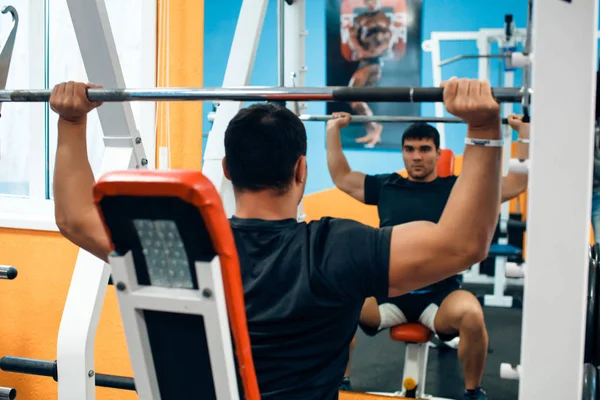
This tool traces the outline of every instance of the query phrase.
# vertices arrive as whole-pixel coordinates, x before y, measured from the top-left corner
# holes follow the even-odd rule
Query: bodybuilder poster
[[[421,0],[328,0],[326,14],[327,65],[326,70],[327,86],[380,87],[405,86],[421,86]],[[401,150],[401,134],[409,124],[370,123],[366,124],[352,124],[342,131],[342,144],[344,148],[365,149],[365,148]],[[370,115],[416,116],[420,114],[420,104],[400,103],[356,103],[327,103],[327,113],[345,111],[357,115]]]

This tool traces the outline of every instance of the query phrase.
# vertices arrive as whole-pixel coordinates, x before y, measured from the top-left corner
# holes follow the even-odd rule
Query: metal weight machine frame
[[[501,29],[483,29],[472,32],[432,32],[430,40],[424,42],[423,47],[431,52],[433,80],[434,86],[439,86],[442,81],[442,67],[465,58],[478,58],[478,66],[479,80],[490,80],[490,60],[497,58],[510,59],[505,55],[491,56],[492,43],[497,43],[499,52],[506,47],[516,47],[518,43],[525,44],[527,37],[527,29],[514,29],[514,23],[505,22],[505,27]],[[523,279],[506,277],[507,256],[500,255],[495,257],[495,267],[494,278],[480,273],[479,263],[473,266],[463,274],[464,283],[487,284],[494,284],[493,294],[484,296],[482,303],[486,306],[509,308],[513,306],[513,297],[503,294],[507,284],[523,286]],[[440,47],[442,41],[477,41],[478,55],[460,56],[454,57],[448,60],[442,61]],[[509,172],[511,164],[512,140],[512,128],[505,124],[504,132],[503,175]],[[500,236],[498,240],[499,245],[508,245],[507,228],[507,222],[509,218],[509,203],[505,202],[501,205],[500,220]],[[499,85],[503,81],[505,87],[514,87],[514,71],[503,71],[502,67],[499,71]],[[445,126],[440,122],[437,126],[440,136],[441,147],[445,146]],[[502,105],[505,117],[513,113],[513,104],[507,103]],[[444,117],[444,105],[437,103],[435,107],[435,116]]]
[[[598,1],[535,0],[533,4],[533,21],[532,48],[534,73],[531,80],[534,97],[531,108],[532,119],[530,157],[532,166],[529,177],[527,240],[527,275],[524,285],[524,302],[521,347],[521,361],[522,371],[519,388],[519,399],[579,399],[582,395],[583,360],[586,314],[589,241],[589,229],[591,213],[593,152],[589,150],[594,146],[594,113],[597,61]],[[556,163],[564,155],[565,148],[578,156],[567,163]],[[552,348],[552,360],[548,359],[548,348]],[[570,212],[559,212],[566,204]],[[564,80],[556,79],[557,76],[567,76]]]

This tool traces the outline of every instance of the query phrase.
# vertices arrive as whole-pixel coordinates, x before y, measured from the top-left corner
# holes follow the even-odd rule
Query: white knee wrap
[[[380,324],[379,329],[384,329],[399,325],[407,322],[407,318],[404,314],[396,305],[388,303],[383,304],[379,305],[380,318],[381,320]]]

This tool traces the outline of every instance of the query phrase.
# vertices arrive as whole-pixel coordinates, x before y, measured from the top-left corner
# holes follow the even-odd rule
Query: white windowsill
[[[54,202],[51,200],[36,200],[27,198],[0,196],[0,228],[24,229],[59,232],[55,222],[54,207]]]

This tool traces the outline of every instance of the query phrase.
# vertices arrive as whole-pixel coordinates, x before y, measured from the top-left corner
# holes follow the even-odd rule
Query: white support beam
[[[268,0],[244,0],[241,7],[222,86],[231,87],[248,86],[251,76],[268,3]],[[224,134],[229,122],[243,106],[242,102],[227,101],[218,105],[214,123],[208,137],[204,155],[203,174],[208,177],[215,186],[221,196],[227,217],[232,216],[235,210],[235,203],[231,182],[224,177],[222,166],[222,159],[225,155],[224,146]]]
[[[305,77],[307,70],[305,62],[306,46],[306,36],[308,35],[305,24],[306,14],[306,0],[296,0],[292,5],[284,4],[284,30],[283,34],[284,44],[284,87],[305,87]],[[287,106],[299,115],[303,114],[307,106],[305,102],[293,103],[289,102]],[[301,221],[305,219],[304,209],[302,200],[298,208],[298,220]]]
[[[95,400],[94,342],[110,271],[107,264],[83,250],[80,250],[75,266],[60,325],[57,344],[58,388],[58,399],[63,400]],[[104,0],[66,0],[88,78],[91,82],[102,85],[107,88],[127,87],[121,67]],[[146,168],[148,164],[141,138],[136,126],[130,102],[106,103],[97,110],[102,128],[105,148],[100,174],[113,170],[133,168]],[[155,8],[156,1],[146,1],[144,7]],[[145,17],[152,12],[141,12]]]
[[[591,210],[595,89],[597,53],[596,31],[598,23],[598,0],[536,0],[533,6],[533,21],[532,116],[530,158],[533,166],[529,174],[527,257],[528,267],[525,283],[521,355],[522,368],[519,399],[580,399],[582,395],[583,357],[586,310],[589,232]],[[566,162],[556,162],[565,158],[565,151],[575,155]],[[559,212],[567,205],[570,212]],[[549,347],[553,351],[549,360]]]

